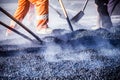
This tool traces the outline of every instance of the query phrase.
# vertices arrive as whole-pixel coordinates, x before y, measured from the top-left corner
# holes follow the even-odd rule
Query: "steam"
[[[101,54],[101,55],[113,58],[115,58],[120,55],[120,50],[117,49],[113,47],[112,49],[104,49],[104,48],[100,50]]]
[[[58,62],[60,60],[56,58],[56,55],[63,52],[62,51],[62,50],[60,46],[53,43],[54,44],[49,44],[47,48],[45,53],[44,54],[46,60],[52,62]]]
[[[108,63],[107,63],[103,60],[101,59],[104,58],[105,60],[109,59],[113,59],[116,63],[119,60],[120,50],[112,45],[109,41],[109,39],[104,39],[105,37],[104,38],[99,36],[99,37],[94,34],[93,36],[88,34],[89,37],[85,38],[87,37],[81,36],[83,37],[79,36],[76,35],[79,35],[72,33],[77,36],[75,39],[74,36],[70,36],[72,34],[68,34],[69,36],[69,38],[67,35],[63,35],[67,37],[66,40],[69,40],[70,40],[68,44],[67,41],[65,41],[64,45],[61,41],[61,44],[59,44],[52,42],[51,43],[47,45],[47,48],[44,54],[45,60],[48,62],[60,62],[65,61],[80,62],[84,62],[82,66],[85,68],[89,69],[102,68],[103,66],[107,66],[107,65],[111,66],[113,63],[108,60]],[[104,33],[100,34],[102,33],[99,34],[101,35]],[[105,35],[107,35],[106,33]],[[82,35],[82,32],[81,33]],[[63,39],[63,36],[62,37]],[[73,40],[74,39],[76,40]]]
[[[74,53],[77,51],[75,51],[70,47],[68,45],[67,49],[62,49],[61,46],[60,46],[56,44],[52,44],[48,46],[45,53],[44,54],[46,61],[51,62],[56,62],[65,60],[72,61],[76,61],[89,60],[90,59],[90,55],[86,53],[82,52],[80,52]]]

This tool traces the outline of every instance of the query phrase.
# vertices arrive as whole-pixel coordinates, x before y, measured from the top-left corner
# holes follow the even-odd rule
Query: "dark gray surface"
[[[31,80],[34,78],[45,80],[47,79],[50,80],[56,79],[59,80],[80,80],[78,79],[85,80],[91,80],[89,79],[96,80],[116,80],[120,79],[120,41],[120,26],[116,27],[110,29],[112,33],[103,29],[95,30],[97,31],[79,30],[72,33],[66,33],[65,35],[66,30],[55,30],[53,34],[57,36],[49,36],[44,38],[43,40],[46,41],[46,46],[44,45],[36,45],[32,43],[27,42],[22,44],[15,44],[14,40],[15,41],[19,41],[17,39],[11,40],[1,41],[0,48],[1,57],[0,58],[0,73],[1,79],[5,79],[5,77],[10,80],[14,79],[15,80],[22,80],[27,79]],[[60,35],[58,37],[57,33],[58,34]],[[64,33],[64,35],[61,34]]]

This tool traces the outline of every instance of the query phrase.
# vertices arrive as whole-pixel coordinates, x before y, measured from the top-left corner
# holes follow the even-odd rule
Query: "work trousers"
[[[110,15],[109,17],[108,7],[107,6],[109,2],[109,0],[95,0],[95,2],[97,5],[97,10],[99,14],[102,24],[103,29],[104,28],[108,28],[113,26],[111,20]]]
[[[48,0],[18,0],[18,5],[17,9],[14,14],[14,16],[17,20],[22,21],[26,15],[29,9],[30,5],[31,2],[35,7],[36,15],[37,19],[36,23],[37,25],[37,29],[46,28],[48,27],[46,26],[48,22],[48,10],[49,12],[48,8],[49,2]]]

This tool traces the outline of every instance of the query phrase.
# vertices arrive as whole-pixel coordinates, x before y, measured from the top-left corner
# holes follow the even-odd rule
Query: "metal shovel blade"
[[[71,19],[71,22],[75,23],[79,21],[84,15],[84,12],[82,11],[81,10],[78,14]]]
[[[82,10],[79,12],[78,13],[78,14],[74,16],[71,20],[71,22],[73,22],[74,23],[79,21],[84,15],[84,11],[87,5],[89,0],[86,0]]]

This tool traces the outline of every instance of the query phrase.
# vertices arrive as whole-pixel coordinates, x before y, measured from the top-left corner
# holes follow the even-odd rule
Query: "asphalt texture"
[[[120,78],[120,25],[119,16],[113,16],[112,20],[113,20],[114,27],[113,27],[108,30],[104,29],[90,30],[91,26],[94,26],[95,22],[96,17],[91,13],[89,14],[85,17],[74,27],[75,31],[71,32],[69,29],[65,19],[59,17],[57,13],[51,9],[50,8],[51,13],[50,13],[50,19],[51,19],[50,23],[49,23],[54,30],[52,34],[46,35],[40,35],[36,34],[45,42],[42,44],[38,44],[36,40],[34,38],[24,31],[20,29],[17,29],[24,33],[30,37],[35,41],[34,43],[22,38],[16,34],[14,34],[8,37],[5,37],[5,28],[1,26],[0,27],[1,34],[0,35],[0,79],[3,80],[119,80]],[[12,14],[17,6],[16,5],[16,1],[8,3],[8,2],[3,1],[0,5],[4,8]],[[5,23],[9,23],[10,20],[2,14],[0,17]],[[27,21],[22,22],[27,26],[29,25],[29,28],[33,31],[35,31],[33,25],[34,27],[34,24],[27,24]],[[53,4],[56,2],[52,3],[51,4],[55,7],[60,9],[57,4],[57,1],[55,5],[53,5]],[[15,5],[14,9],[10,7],[4,5]],[[71,11],[75,12],[71,9],[70,11],[69,5],[67,8],[68,12]],[[72,3],[71,5],[75,5],[75,3],[78,3],[77,0],[74,0],[74,4]],[[51,14],[55,14],[54,15],[55,17],[54,18]],[[77,6],[74,6],[75,8],[77,10]],[[59,21],[55,23],[56,19],[57,20]],[[94,11],[96,10],[92,9],[90,9]],[[92,4],[93,2],[89,3]],[[68,3],[70,3],[69,0]],[[67,4],[67,2],[64,3]],[[50,1],[53,2],[52,0]],[[82,5],[82,0],[81,3]],[[88,16],[89,18],[86,17]]]

